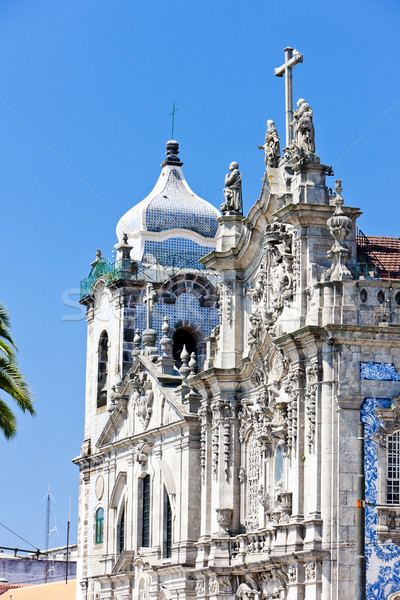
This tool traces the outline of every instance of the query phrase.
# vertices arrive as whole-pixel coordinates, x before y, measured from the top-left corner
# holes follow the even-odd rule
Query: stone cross
[[[284,50],[285,54],[285,60],[284,64],[274,70],[275,76],[281,77],[285,74],[285,98],[286,120],[286,147],[289,147],[293,139],[293,128],[291,124],[293,120],[293,89],[292,68],[299,63],[303,63],[303,55],[296,50],[290,47],[286,47]]]
[[[157,295],[151,283],[147,283],[146,293],[143,298],[143,300],[146,304],[146,329],[152,329],[152,319],[154,304],[155,298],[156,300]]]

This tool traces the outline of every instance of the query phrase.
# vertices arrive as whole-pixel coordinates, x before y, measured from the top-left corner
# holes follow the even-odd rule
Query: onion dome
[[[133,248],[132,258],[140,261],[143,257],[145,240],[164,240],[175,237],[188,239],[202,246],[206,246],[204,254],[215,247],[215,240],[217,235],[219,211],[208,202],[196,195],[190,188],[185,178],[181,168],[183,164],[179,157],[179,143],[171,139],[166,145],[167,149],[160,176],[155,186],[148,196],[138,204],[129,210],[120,220],[117,226],[117,234],[119,242],[126,233],[130,244]]]

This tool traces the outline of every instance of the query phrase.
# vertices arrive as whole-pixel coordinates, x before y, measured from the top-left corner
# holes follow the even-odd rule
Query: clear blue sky
[[[222,188],[228,163],[237,159],[242,171],[246,213],[260,193],[264,154],[256,148],[263,142],[267,119],[273,118],[284,140],[284,82],[273,75],[273,68],[283,63],[283,47],[292,45],[304,54],[304,63],[294,70],[294,97],[305,97],[314,110],[317,152],[325,164],[335,165],[335,176],[342,178],[345,203],[362,209],[359,225],[368,234],[399,236],[400,213],[398,188],[400,96],[399,55],[400,4],[395,0],[271,2],[264,0],[173,0],[57,0],[25,1],[2,0],[0,7],[0,196],[2,204],[1,265],[1,301],[8,307],[12,320],[12,330],[19,349],[19,363],[34,391],[37,418],[18,414],[19,436],[11,442],[0,439],[1,459],[0,520],[39,548],[44,546],[45,507],[41,500],[51,483],[59,536],[51,534],[51,545],[64,545],[69,493],[72,497],[72,539],[76,540],[78,483],[78,470],[70,460],[80,452],[83,425],[86,327],[84,319],[66,320],[66,316],[79,317],[78,311],[62,303],[67,290],[75,290],[88,273],[97,248],[110,257],[116,240],[115,227],[120,216],[149,193],[158,176],[166,142],[170,137],[170,113],[174,99],[178,107],[175,136],[180,143],[186,177],[194,191],[218,207],[223,199]],[[0,545],[27,546],[0,527]],[[75,176],[55,153],[73,169]],[[372,127],[370,133],[352,147]]]

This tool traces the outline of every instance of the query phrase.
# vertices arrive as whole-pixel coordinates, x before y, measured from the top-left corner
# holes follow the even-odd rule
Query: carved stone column
[[[233,368],[237,366],[242,358],[243,352],[243,282],[235,278],[231,280],[232,274],[224,272],[219,286],[220,302],[219,300],[220,331],[218,347],[218,352],[214,362],[215,366],[222,368]]]
[[[239,524],[239,480],[238,476],[239,454],[238,425],[236,402],[236,397],[228,393],[224,398],[220,397],[212,401],[211,406],[212,415],[211,434],[211,458],[212,480],[212,509],[211,516],[213,523],[211,533],[217,535],[220,530],[220,524],[217,519],[217,511],[224,509],[232,509],[232,518],[229,530],[237,533]]]
[[[241,235],[243,215],[237,214],[227,214],[218,218],[220,225],[220,231],[217,240],[217,246],[216,248],[218,252],[224,252],[233,248],[237,243]]]

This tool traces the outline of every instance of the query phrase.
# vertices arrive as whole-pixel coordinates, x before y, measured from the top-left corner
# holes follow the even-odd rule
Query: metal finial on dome
[[[171,140],[166,142],[166,152],[167,156],[161,166],[163,167],[167,165],[178,166],[182,166],[183,164],[178,156],[179,152],[179,144],[176,140]]]

